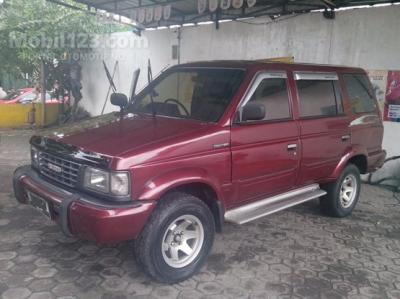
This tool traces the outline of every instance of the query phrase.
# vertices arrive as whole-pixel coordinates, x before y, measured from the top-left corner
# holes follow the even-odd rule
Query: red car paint
[[[372,171],[382,166],[386,154],[382,149],[383,126],[377,107],[373,113],[355,114],[351,111],[342,74],[366,74],[362,69],[354,68],[314,65],[250,62],[206,62],[189,64],[176,67],[195,68],[240,68],[245,70],[246,75],[222,117],[215,123],[207,123],[195,120],[179,119],[143,114],[129,115],[120,120],[116,119],[83,131],[50,138],[61,144],[72,147],[80,156],[89,153],[106,161],[108,169],[115,171],[129,171],[131,175],[131,188],[130,199],[134,206],[106,206],[88,201],[73,203],[68,207],[67,228],[72,234],[82,238],[104,242],[116,242],[137,237],[157,202],[166,192],[179,187],[202,187],[214,193],[221,209],[220,213],[247,203],[313,183],[324,183],[336,180],[350,159],[356,157],[366,162],[364,172]],[[260,72],[273,70],[286,71],[292,119],[278,122],[261,122],[250,125],[239,125],[234,122],[238,105],[249,89],[254,79]],[[345,113],[337,116],[300,119],[298,93],[293,75],[293,71],[316,72],[334,72],[338,75]],[[63,188],[51,187],[51,182],[38,179],[35,173],[21,171],[14,176],[17,190],[22,190],[18,197],[21,202],[27,202],[26,190],[33,192],[57,206],[62,205],[63,197],[86,197],[82,193],[69,190],[63,195]],[[288,143],[297,145],[297,151],[287,151]],[[346,135],[352,136],[347,140],[341,140]]]
[[[23,94],[26,94],[31,92],[35,89],[31,88],[22,88],[18,90],[10,93],[9,93],[6,98],[1,98],[0,100],[0,104],[13,103],[17,103],[20,99]]]

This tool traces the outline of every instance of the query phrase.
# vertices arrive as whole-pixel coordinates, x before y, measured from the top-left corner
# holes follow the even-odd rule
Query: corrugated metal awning
[[[147,28],[163,26],[182,25],[186,23],[196,23],[208,21],[216,21],[246,18],[264,16],[269,16],[275,18],[283,15],[287,15],[299,13],[305,13],[317,10],[327,10],[326,17],[333,17],[332,10],[347,7],[365,5],[372,5],[388,3],[393,3],[393,1],[379,0],[75,0],[75,2],[82,4],[91,11],[104,11],[129,18],[142,26]],[[48,1],[63,5],[63,0],[46,0]]]

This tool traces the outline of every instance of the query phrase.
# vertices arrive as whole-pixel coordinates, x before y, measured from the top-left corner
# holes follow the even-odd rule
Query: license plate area
[[[53,215],[51,205],[44,199],[37,195],[30,192],[28,192],[28,196],[30,205],[32,206],[46,216],[47,218],[52,219],[53,219]]]

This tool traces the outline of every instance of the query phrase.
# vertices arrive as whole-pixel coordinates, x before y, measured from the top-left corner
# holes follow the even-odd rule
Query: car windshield
[[[34,94],[31,94],[25,99],[30,100],[35,100],[35,102],[39,102],[39,104],[42,100],[41,97],[41,93],[39,94],[32,93]],[[44,100],[49,101],[51,100],[51,96],[50,93],[46,92],[46,99]]]
[[[245,73],[243,69],[201,68],[187,68],[183,69],[177,69],[163,74],[151,83],[140,93],[135,97],[135,101],[128,109],[129,111],[150,114],[154,113],[160,115],[172,117],[193,119],[208,122],[217,122],[223,114],[228,106],[242,81]]]

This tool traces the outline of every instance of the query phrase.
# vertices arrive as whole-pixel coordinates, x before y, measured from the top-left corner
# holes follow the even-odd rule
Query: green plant
[[[127,28],[121,25],[115,24],[107,24],[101,20],[97,16],[91,15],[83,11],[75,10],[43,0],[7,0],[0,7],[0,71],[19,76],[23,74],[35,75],[39,72],[41,60],[45,60],[47,64],[51,64],[55,61],[63,61],[69,58],[73,54],[77,52],[90,51],[91,39],[94,34],[109,33],[116,31],[126,30]],[[77,3],[69,0],[64,0],[65,3],[72,4],[77,7]]]

